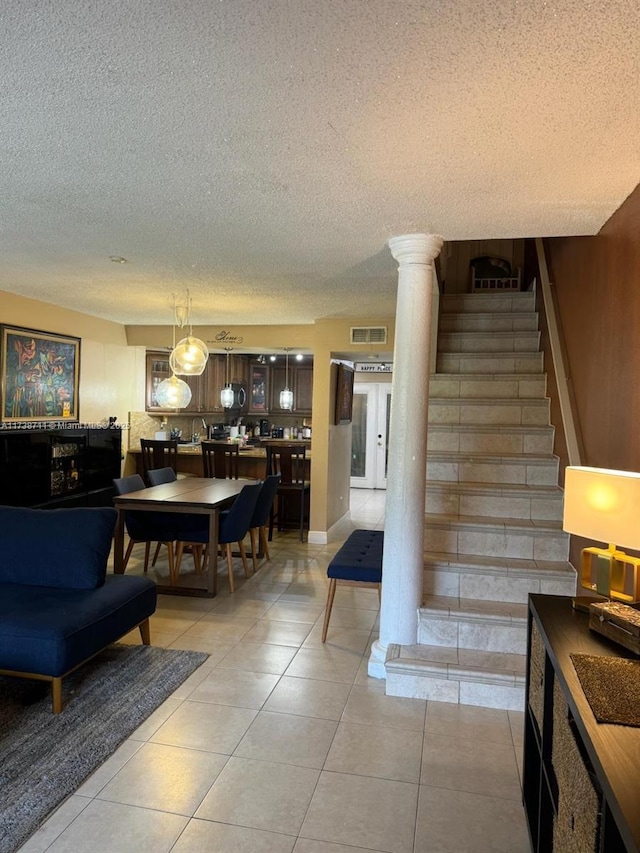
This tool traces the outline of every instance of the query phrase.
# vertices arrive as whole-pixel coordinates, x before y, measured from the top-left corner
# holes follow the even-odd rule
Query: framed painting
[[[0,391],[1,397],[0,424],[15,424],[35,421],[46,422],[63,421],[76,423],[79,419],[79,390],[80,338],[66,336],[25,328],[1,325],[0,367],[1,375]]]
[[[335,410],[335,425],[349,424],[352,420],[353,399],[354,369],[343,363],[339,363],[338,366]]]

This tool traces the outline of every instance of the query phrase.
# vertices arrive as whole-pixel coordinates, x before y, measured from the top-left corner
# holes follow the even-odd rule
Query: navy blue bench
[[[327,576],[330,580],[322,637],[322,643],[326,641],[328,628],[337,582],[347,585],[361,585],[369,587],[377,587],[380,594],[380,588],[382,577],[382,568],[384,531],[357,529],[352,532],[330,562],[327,571]]]

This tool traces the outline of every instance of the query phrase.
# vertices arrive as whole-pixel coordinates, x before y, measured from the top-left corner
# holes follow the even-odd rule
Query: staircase
[[[524,708],[527,597],[530,592],[569,595],[575,593],[576,573],[568,561],[568,537],[562,530],[562,491],[558,486],[558,459],[553,454],[553,428],[550,423],[534,293],[447,294],[441,299],[437,369],[430,382],[423,602],[419,615],[418,645],[389,647],[386,665],[386,694],[514,710]]]

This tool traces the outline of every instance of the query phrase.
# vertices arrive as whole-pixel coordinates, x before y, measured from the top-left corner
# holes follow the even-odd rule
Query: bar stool
[[[238,479],[239,444],[235,443],[219,442],[207,440],[201,442],[204,477],[209,478],[224,478]]]
[[[148,475],[149,470],[160,469],[167,467],[172,468],[177,474],[177,445],[177,440],[157,440],[140,438],[140,444],[142,453],[143,473],[145,481],[150,485]]]
[[[285,444],[278,442],[266,444],[267,456],[267,474],[280,474],[281,479],[277,491],[277,511],[271,510],[268,539],[272,540],[274,519],[278,520],[278,529],[283,530],[285,521],[285,506],[287,498],[299,498],[299,529],[300,541],[303,541],[303,534],[306,517],[306,506],[310,493],[310,481],[305,479],[306,471],[306,444]]]

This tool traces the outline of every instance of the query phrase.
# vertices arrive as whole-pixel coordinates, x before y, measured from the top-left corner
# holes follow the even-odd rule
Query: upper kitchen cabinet
[[[312,415],[313,366],[309,364],[299,364],[290,362],[288,372],[288,384],[293,393],[293,414]],[[271,415],[283,414],[286,410],[281,409],[279,403],[280,392],[285,386],[285,367],[280,365],[270,367],[270,385],[271,389],[270,410]]]
[[[166,379],[170,379],[172,374],[169,362],[170,353],[165,351],[157,352],[147,351],[146,356],[146,387],[145,410],[151,412],[165,412],[174,410],[161,407],[157,400],[157,386]],[[180,411],[189,413],[202,412],[206,411],[206,371],[200,376],[182,376],[178,377],[187,383],[191,389],[192,395],[189,405]]]

